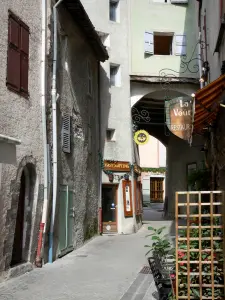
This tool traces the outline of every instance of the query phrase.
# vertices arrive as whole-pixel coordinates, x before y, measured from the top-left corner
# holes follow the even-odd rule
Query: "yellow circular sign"
[[[147,131],[143,130],[138,130],[140,131],[135,132],[134,139],[135,143],[139,145],[143,145],[147,143],[148,143],[149,139],[149,135]]]

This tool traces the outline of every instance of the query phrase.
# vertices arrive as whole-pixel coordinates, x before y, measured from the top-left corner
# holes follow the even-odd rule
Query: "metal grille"
[[[139,273],[144,274],[151,274],[151,271],[149,266],[144,266]]]

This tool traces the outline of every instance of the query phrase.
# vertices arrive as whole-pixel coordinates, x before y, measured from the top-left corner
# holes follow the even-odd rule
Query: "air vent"
[[[62,148],[63,152],[68,153],[70,153],[71,138],[70,129],[71,118],[70,114],[66,113],[65,112],[63,116],[62,133]]]

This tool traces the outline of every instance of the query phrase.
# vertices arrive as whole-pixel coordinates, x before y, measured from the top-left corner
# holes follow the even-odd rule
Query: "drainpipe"
[[[56,105],[57,99],[56,80],[57,70],[57,49],[58,51],[57,42],[57,9],[58,5],[64,0],[59,0],[53,7],[53,61],[52,84],[52,88],[51,92],[52,98],[52,117],[53,129],[52,127],[53,133],[53,191],[52,210],[49,239],[49,263],[53,263],[53,234],[54,230],[55,212],[56,208],[57,192],[57,109]]]
[[[201,61],[202,63],[201,54],[201,32],[199,32],[199,37],[198,42],[199,40],[198,47],[198,51],[199,61],[198,59],[199,63],[199,78],[203,77],[202,76],[202,68]],[[200,87],[202,90],[203,86],[203,82],[200,82]]]
[[[44,197],[42,217],[40,225],[38,241],[37,253],[35,263],[37,267],[42,267],[42,263],[41,254],[43,242],[43,234],[45,230],[45,226],[47,218],[48,202],[48,154],[47,141],[46,118],[46,38],[47,40],[46,33],[46,10],[47,12],[46,4],[46,0],[42,0],[42,35],[41,58],[41,97],[42,119],[43,140],[44,160]]]
[[[100,66],[100,61],[98,64],[98,107],[99,129],[98,127],[99,135],[99,153],[101,153],[102,149],[102,145],[101,140],[102,136],[101,125],[101,98],[100,93],[101,89],[101,85]],[[102,196],[102,172],[101,163],[99,163],[99,177],[100,175],[99,182],[99,234],[102,234]]]

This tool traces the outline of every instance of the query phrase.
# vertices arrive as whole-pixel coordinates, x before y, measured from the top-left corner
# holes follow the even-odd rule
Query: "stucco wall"
[[[206,55],[205,46],[202,52],[203,54],[202,60],[208,60],[210,68],[210,76],[209,80],[212,81],[216,79],[220,76],[221,72],[220,70],[222,65],[221,62],[225,59],[225,55],[223,50],[225,46],[225,42],[223,38],[222,44],[220,49],[220,53],[214,53],[219,32],[220,24],[220,1],[212,2],[214,1],[202,1],[201,18],[201,32],[202,40],[205,41],[204,22],[204,17],[206,14],[206,25],[207,47],[207,58]],[[198,17],[196,9],[196,20]]]
[[[61,6],[59,10],[59,21],[65,34],[59,36],[58,91],[59,95],[57,123],[58,135],[58,185],[68,185],[73,192],[74,219],[73,228],[73,243],[75,248],[80,247],[89,236],[89,233],[96,234],[98,229],[98,209],[99,187],[100,174],[98,153],[99,145],[99,133],[98,129],[99,123],[98,100],[98,63],[94,54],[81,30],[77,26],[69,13]],[[62,141],[61,136],[63,112],[68,112],[71,116],[71,153],[67,154],[62,151]],[[88,93],[88,60],[91,67],[93,91],[91,97]],[[56,229],[55,242],[57,246],[58,243],[58,226]],[[58,192],[58,204],[60,194]],[[59,214],[56,219],[59,218]]]
[[[198,167],[202,168],[202,163],[204,160],[204,156],[201,149],[204,143],[201,137],[195,137],[193,140],[192,147],[189,146],[188,143],[172,134],[171,133],[167,149],[167,167],[168,169],[166,183],[166,196],[168,196],[168,213],[173,217],[175,213],[175,191],[187,191],[187,164],[193,163],[197,163]]]
[[[121,66],[121,85],[117,87],[114,86],[110,87],[108,82],[102,78],[101,81],[101,93],[103,101],[102,108],[102,113],[103,131],[105,130],[105,126],[112,129],[115,129],[116,140],[112,142],[103,142],[104,150],[104,158],[109,159],[131,161],[133,156],[131,133],[131,122],[130,99],[130,89],[129,66],[129,25],[128,2],[127,0],[120,1],[119,8],[120,22],[113,22],[109,20],[109,1],[95,0],[81,0],[91,20],[98,31],[109,34],[110,40],[110,45],[108,49],[110,59],[101,66],[109,79],[110,63],[117,64]],[[108,106],[110,108],[108,115],[107,112]],[[96,9],[97,6],[100,10]]]
[[[159,71],[164,68],[171,68],[179,73],[181,70],[181,57],[174,55],[167,56],[161,55],[152,55],[144,56],[144,31],[169,32],[173,32],[176,34],[186,34],[187,42],[187,57],[190,57],[195,47],[197,35],[195,25],[195,1],[189,1],[188,5],[165,3],[158,3],[151,0],[142,0],[140,5],[140,0],[131,0],[130,14],[131,16],[131,51],[132,55],[131,64],[131,74],[136,75],[140,75],[159,76]],[[186,72],[182,76],[187,76],[194,77],[197,75]]]
[[[11,259],[17,209],[20,186],[20,181],[21,171],[27,162],[31,162],[36,170],[38,187],[35,197],[35,203],[42,204],[41,200],[43,196],[41,187],[43,182],[42,171],[43,173],[43,150],[41,124],[40,85],[40,72],[41,22],[41,16],[40,3],[36,1],[32,2],[25,0],[17,2],[10,0],[0,2],[1,17],[0,24],[1,29],[0,34],[1,43],[0,48],[0,92],[1,96],[0,123],[0,131],[1,133],[21,140],[21,145],[17,146],[16,155],[16,163],[13,165],[2,165],[0,200],[0,273],[8,269]],[[29,77],[29,100],[21,97],[14,93],[7,90],[6,83],[7,53],[8,37],[8,8],[30,27]],[[41,207],[37,208],[36,204],[32,207],[37,214],[32,216],[36,228],[32,230],[33,234],[32,250],[34,255],[37,244],[38,227],[40,219]]]
[[[147,144],[139,146],[140,164],[141,167],[147,167],[154,168],[165,167],[166,165],[166,147],[159,141],[154,137],[150,135],[149,141]]]

